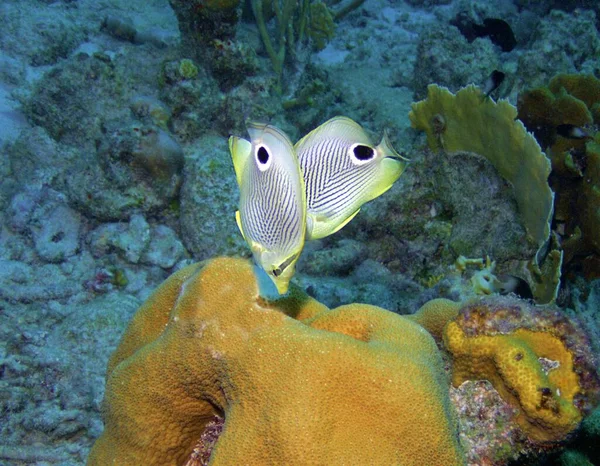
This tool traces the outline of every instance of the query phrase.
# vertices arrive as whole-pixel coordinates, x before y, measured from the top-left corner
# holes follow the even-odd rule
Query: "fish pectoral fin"
[[[361,208],[359,208],[338,225],[332,228],[330,219],[325,215],[318,215],[308,214],[307,217],[307,240],[315,240],[324,238],[337,232],[350,222],[359,212]],[[310,225],[310,231],[308,228],[309,223]]]
[[[240,214],[240,213],[239,209],[235,214],[236,220],[237,225],[241,233],[244,238],[244,240],[246,240],[242,226]]]
[[[252,154],[252,143],[245,139],[233,136],[229,137],[229,147],[236,175],[237,182],[240,187],[242,186],[242,177],[245,165],[248,159]]]

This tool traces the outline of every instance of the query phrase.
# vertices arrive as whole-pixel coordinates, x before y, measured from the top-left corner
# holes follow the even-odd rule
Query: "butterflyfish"
[[[369,137],[361,126],[349,118],[340,116],[329,120],[318,127],[297,142],[295,146],[306,187],[307,217],[307,227],[306,240],[318,239],[331,235],[347,224],[359,211],[363,204],[379,196],[389,189],[404,171],[409,161],[397,153],[392,146],[385,131],[380,144],[374,147]]]
[[[295,270],[295,265],[304,246],[306,227],[306,205],[305,188],[296,153],[288,136],[274,126],[256,123],[247,123],[247,129],[251,140],[231,136],[228,140],[240,192],[239,209],[236,213],[236,220],[241,233],[250,247],[255,261],[267,274],[274,284],[280,294],[285,294]]]

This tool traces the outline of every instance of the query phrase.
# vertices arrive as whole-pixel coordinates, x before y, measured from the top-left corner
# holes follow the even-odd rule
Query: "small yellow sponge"
[[[293,286],[287,297],[272,302],[260,298],[253,267],[247,260],[222,258],[189,267],[170,277],[138,311],[109,365],[104,406],[105,430],[91,451],[88,466],[123,465],[185,465],[209,421],[216,413],[224,417],[223,431],[217,441],[208,464],[213,466],[224,465],[461,465],[465,462],[457,437],[441,356],[431,335],[414,321],[373,306],[355,304],[330,310]]]
[[[556,312],[540,312],[515,298],[489,298],[469,304],[462,308],[457,318],[444,328],[444,344],[453,357],[452,380],[454,385],[458,386],[467,380],[489,380],[503,399],[520,410],[516,419],[531,441],[542,443],[562,440],[577,427],[586,411],[597,402],[599,388],[598,379],[584,335],[563,316]]]

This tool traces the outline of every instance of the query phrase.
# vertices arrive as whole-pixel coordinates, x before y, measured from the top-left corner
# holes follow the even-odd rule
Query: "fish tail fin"
[[[385,156],[390,158],[395,159],[402,165],[401,171],[403,172],[410,161],[409,159],[404,157],[397,152],[394,148],[390,140],[389,131],[385,129],[381,140],[378,147]]]

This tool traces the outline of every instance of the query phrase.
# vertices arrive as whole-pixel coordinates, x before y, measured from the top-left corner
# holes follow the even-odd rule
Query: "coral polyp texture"
[[[458,441],[441,356],[430,333],[412,320],[370,305],[348,305],[330,310],[292,285],[290,294],[274,302],[261,299],[253,266],[246,260],[221,258],[184,268],[169,278],[138,311],[109,363],[104,407],[105,429],[91,451],[88,465],[127,464],[161,465],[198,464],[200,441],[216,415],[224,417],[223,429],[210,456],[209,465],[322,464],[417,465],[432,464],[457,465],[465,463]]]
[[[452,358],[452,382],[455,387],[468,380],[489,380],[504,400],[520,410],[515,419],[531,442],[544,444],[562,440],[575,430],[584,416],[597,404],[600,391],[600,385],[588,341],[584,334],[561,313],[548,309],[535,308],[524,302],[511,297],[498,298],[488,298],[472,302],[461,309],[456,319],[444,328],[444,343]]]

